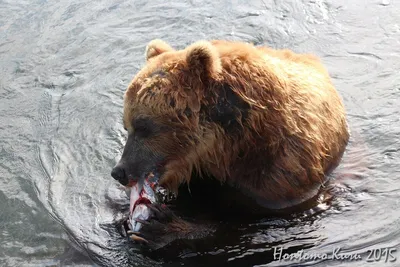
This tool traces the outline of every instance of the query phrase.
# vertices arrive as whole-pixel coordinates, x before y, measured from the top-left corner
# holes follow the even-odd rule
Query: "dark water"
[[[395,257],[400,258],[400,181],[400,120],[400,3],[394,0],[363,1],[359,0],[261,1],[119,1],[22,1],[0,0],[0,266],[153,266],[158,265],[179,266],[227,265],[234,266],[300,266],[400,266],[400,259],[393,263],[366,263],[368,249],[396,247]],[[151,260],[136,251],[119,235],[115,223],[126,215],[128,199],[117,183],[108,175],[119,156],[126,137],[121,125],[122,95],[130,80],[143,64],[145,44],[155,38],[161,38],[179,48],[199,39],[230,39],[248,41],[279,48],[284,47],[318,54],[327,66],[346,105],[352,138],[342,164],[333,175],[334,181],[329,189],[334,198],[319,205],[323,212],[300,214],[291,219],[271,219],[232,229],[233,238],[216,243],[200,253],[183,251],[179,259],[169,261]],[[272,262],[274,250],[282,246],[288,253],[304,249],[309,253],[328,253],[338,246],[348,253],[360,253],[364,259],[359,261]]]

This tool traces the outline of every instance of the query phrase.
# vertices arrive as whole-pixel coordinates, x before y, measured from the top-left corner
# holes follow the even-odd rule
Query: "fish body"
[[[149,181],[151,179],[145,179],[142,181],[136,182],[136,184],[132,185],[130,195],[130,205],[129,226],[133,232],[137,232],[142,228],[142,223],[137,220],[145,221],[149,219],[151,215],[152,211],[151,212],[150,208],[146,205],[156,203],[156,195],[154,190],[155,184]]]

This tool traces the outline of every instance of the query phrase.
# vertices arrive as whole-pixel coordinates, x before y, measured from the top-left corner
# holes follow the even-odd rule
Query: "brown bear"
[[[297,54],[289,50],[276,50],[246,43],[229,41],[199,41],[182,50],[175,50],[162,40],[152,40],[146,48],[146,64],[133,79],[125,93],[123,123],[129,135],[120,161],[113,169],[111,175],[124,185],[132,185],[152,177],[159,187],[176,193],[183,184],[192,193],[204,180],[203,189],[197,196],[206,199],[212,198],[214,202],[208,204],[219,206],[233,206],[236,214],[253,213],[264,214],[272,210],[281,210],[296,206],[316,196],[327,179],[327,175],[338,165],[347,144],[349,136],[344,107],[327,71],[316,56],[305,54]],[[142,197],[140,203],[149,207],[153,214],[147,221],[138,219],[142,224],[141,230],[130,232],[132,239],[157,248],[176,239],[201,237],[213,231],[175,215],[174,211]],[[221,185],[220,190],[209,189],[207,183],[212,179]],[[233,194],[225,194],[227,188],[232,188]]]

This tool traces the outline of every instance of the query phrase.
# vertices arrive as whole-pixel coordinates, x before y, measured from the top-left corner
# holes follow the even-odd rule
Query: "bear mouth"
[[[135,181],[131,180],[127,186],[131,188],[130,197],[130,213],[132,213],[137,205],[142,204],[151,204],[155,202],[155,188],[157,185],[155,181],[151,181],[154,176],[152,173],[148,173],[143,180]]]

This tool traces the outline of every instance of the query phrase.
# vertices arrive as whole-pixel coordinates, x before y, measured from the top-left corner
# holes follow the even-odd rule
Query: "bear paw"
[[[135,220],[141,223],[142,227],[140,231],[136,232],[129,230],[127,232],[129,238],[135,242],[146,246],[152,249],[157,249],[162,247],[172,242],[177,239],[184,238],[192,232],[193,228],[191,224],[178,217],[168,208],[164,205],[154,204],[147,204],[148,208],[152,210],[152,216],[148,220],[144,220],[136,219]]]

